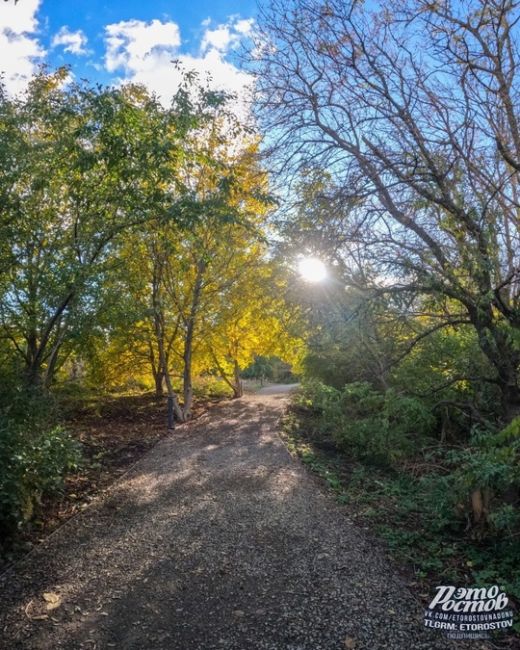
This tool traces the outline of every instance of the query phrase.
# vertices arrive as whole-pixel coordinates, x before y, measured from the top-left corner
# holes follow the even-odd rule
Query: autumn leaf
[[[53,592],[43,592],[43,598],[46,603],[46,610],[50,611],[57,608],[61,605],[61,597],[57,594]]]

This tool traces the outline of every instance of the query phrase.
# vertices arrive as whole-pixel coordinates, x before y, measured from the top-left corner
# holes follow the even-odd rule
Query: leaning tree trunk
[[[233,390],[234,394],[233,397],[236,398],[242,397],[243,393],[243,384],[240,375],[240,368],[238,363],[236,359],[234,361],[234,383]]]
[[[226,373],[224,368],[220,363],[216,354],[212,348],[210,348],[210,353],[212,357],[218,372],[223,381],[230,387],[233,392],[233,398],[238,398],[243,394],[241,382],[238,387],[236,381],[231,380]]]

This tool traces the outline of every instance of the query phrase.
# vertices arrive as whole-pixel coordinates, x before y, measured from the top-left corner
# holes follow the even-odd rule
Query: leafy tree
[[[273,346],[276,337],[278,349],[284,337],[273,306],[276,301],[267,286],[272,280],[273,270],[266,258],[267,250],[263,232],[271,201],[268,195],[266,176],[257,163],[257,145],[228,112],[226,100],[199,88],[198,100],[194,103],[191,94],[182,89],[174,104],[180,114],[197,115],[184,135],[182,156],[175,160],[170,170],[178,196],[174,209],[175,218],[153,217],[127,237],[121,248],[122,274],[119,280],[129,320],[113,321],[111,353],[130,367],[134,358],[133,372],[143,368],[143,362],[149,364],[157,396],[162,395],[164,386],[173,400],[175,416],[182,421],[190,417],[193,397],[193,375],[205,372],[218,372],[238,396],[241,392],[239,373],[255,355]],[[179,384],[183,400],[177,397]],[[99,356],[108,360],[104,351]],[[98,341],[103,347],[103,336]]]
[[[7,198],[3,212],[4,223],[11,224],[3,253],[6,270],[0,278],[0,321],[2,334],[23,361],[27,385],[50,384],[63,358],[62,352],[87,331],[99,313],[104,279],[111,268],[125,233],[148,220],[154,207],[165,200],[161,176],[179,150],[178,136],[172,137],[173,112],[164,110],[139,87],[112,89],[92,88],[84,84],[67,84],[67,70],[60,70],[53,74],[41,73],[33,79],[25,96],[14,101],[2,95],[3,130],[7,139],[15,142],[0,174],[9,181],[11,167],[17,170],[16,178],[2,185]]]
[[[262,251],[251,248],[246,253],[238,254],[234,261],[237,265],[235,272],[238,281],[231,285],[222,297],[221,303],[216,310],[212,327],[208,327],[203,349],[208,351],[209,359],[224,380],[232,388],[235,398],[242,395],[241,373],[256,359],[258,368],[259,360],[267,356],[278,355],[291,364],[297,367],[301,359],[304,343],[290,321],[298,319],[284,300],[284,280],[279,277],[275,266],[272,261],[268,261],[261,255]]]

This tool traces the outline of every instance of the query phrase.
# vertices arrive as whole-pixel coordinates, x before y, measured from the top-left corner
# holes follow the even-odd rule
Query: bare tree
[[[387,291],[437,296],[447,305],[446,324],[463,314],[476,330],[481,348],[495,369],[506,410],[520,401],[518,381],[519,352],[513,341],[513,332],[520,327],[520,270],[518,177],[520,166],[520,132],[517,122],[519,99],[517,36],[518,3],[511,0],[466,0],[462,2],[412,0],[387,4],[380,9],[342,0],[274,0],[260,20],[260,33],[254,49],[254,68],[257,72],[260,116],[273,139],[273,151],[287,172],[318,164],[332,175],[345,200],[362,199],[363,207],[353,211],[352,242],[369,253]]]

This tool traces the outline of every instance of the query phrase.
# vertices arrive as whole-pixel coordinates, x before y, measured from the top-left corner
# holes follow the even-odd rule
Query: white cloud
[[[38,25],[36,14],[40,4],[40,0],[26,0],[16,3],[12,0],[2,4],[0,11],[0,30],[10,30],[18,34],[29,32],[35,32]]]
[[[230,19],[228,23],[218,25],[211,30],[211,20],[207,19],[203,23],[204,30],[201,40],[198,54],[184,54],[180,52],[181,42],[180,32],[177,24],[171,21],[163,22],[156,20],[147,23],[139,20],[124,21],[106,26],[105,31],[106,48],[105,59],[105,66],[108,72],[122,72],[122,81],[131,81],[143,84],[159,96],[164,102],[169,102],[179,85],[182,73],[172,61],[178,61],[181,69],[196,71],[203,78],[210,74],[212,88],[238,94],[243,102],[251,87],[251,77],[226,59],[226,55],[239,44],[241,39],[249,35],[253,27],[253,20]]]
[[[108,71],[112,72],[122,69],[127,73],[133,74],[152,69],[156,62],[175,55],[180,44],[180,32],[177,24],[173,22],[163,22],[155,19],[148,23],[138,20],[124,21],[106,26],[106,45],[105,64]]]
[[[234,26],[235,30],[245,36],[248,36],[252,34],[254,23],[254,19],[244,19],[236,21]]]
[[[226,50],[232,41],[233,36],[228,25],[221,25],[214,29],[207,29],[204,34],[201,46],[201,50],[204,51],[212,47],[219,50]]]
[[[2,2],[0,8],[0,49],[2,53],[0,61],[0,68],[5,86],[9,92],[14,94],[24,90],[30,77],[34,74],[39,60],[46,54],[37,37],[38,24],[37,13],[41,0],[23,0],[23,2]]]
[[[243,39],[251,34],[254,22],[254,19],[237,19],[231,18],[227,23],[218,25],[215,29],[209,29],[210,21],[207,20],[202,23],[206,28],[201,41],[201,51],[204,52],[211,48],[224,52],[230,49],[237,47]]]
[[[65,52],[68,52],[75,55],[84,55],[90,53],[86,48],[88,40],[86,36],[82,30],[70,31],[67,26],[63,26],[53,38],[52,41],[52,47],[62,46]]]

